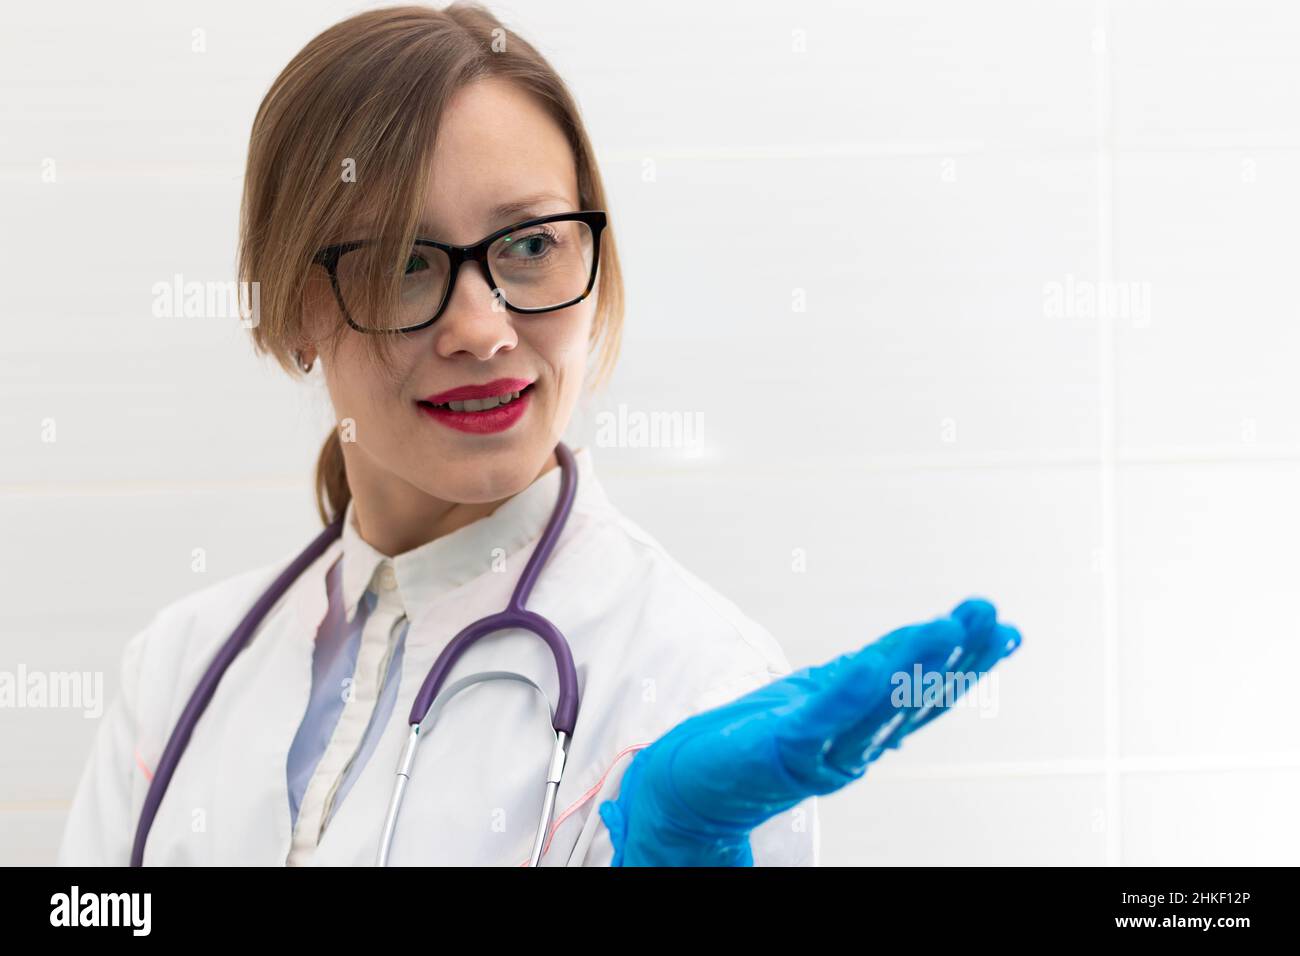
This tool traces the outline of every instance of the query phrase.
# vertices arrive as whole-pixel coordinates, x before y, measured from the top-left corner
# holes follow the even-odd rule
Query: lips
[[[419,403],[434,406],[446,406],[453,402],[476,402],[493,398],[501,398],[524,391],[532,384],[529,380],[516,378],[503,378],[479,385],[466,385],[425,397]]]
[[[431,410],[465,413],[481,413],[520,401],[533,390],[530,384],[519,390],[484,397],[453,400],[443,403],[431,403],[423,400],[418,402],[421,407]]]
[[[471,434],[484,435],[508,430],[524,417],[531,401],[535,386],[525,381],[507,379],[481,386],[468,386],[442,393],[434,398],[458,394],[465,394],[467,390],[480,393],[489,392],[486,396],[461,399],[453,398],[441,404],[425,400],[417,400],[417,407],[422,414],[432,420],[457,431]],[[520,386],[517,391],[499,391],[511,386]]]

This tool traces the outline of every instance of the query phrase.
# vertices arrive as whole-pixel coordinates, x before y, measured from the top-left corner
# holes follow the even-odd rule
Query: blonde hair
[[[608,209],[599,170],[577,106],[563,81],[539,52],[478,3],[458,2],[440,10],[417,5],[371,10],[338,23],[312,39],[283,69],[262,101],[252,125],[241,210],[238,266],[241,283],[258,282],[259,312],[251,332],[257,352],[272,355],[290,375],[302,375],[292,353],[303,344],[303,301],[315,251],[331,242],[352,239],[344,230],[362,221],[379,241],[377,261],[401,263],[415,237],[436,133],[444,107],[456,91],[479,78],[504,78],[532,93],[564,131],[574,154],[581,209]],[[623,320],[623,284],[611,227],[602,236],[596,307],[589,346],[601,343],[593,387],[603,384],[617,360]],[[318,511],[325,524],[342,514],[351,497],[337,427],[326,439],[317,460],[315,489]],[[383,368],[391,368],[391,335],[364,335],[372,359]],[[400,270],[390,270],[394,282],[376,295],[379,309],[392,300]],[[349,328],[341,319],[328,344],[335,345]],[[342,174],[349,166],[357,171],[353,182]]]

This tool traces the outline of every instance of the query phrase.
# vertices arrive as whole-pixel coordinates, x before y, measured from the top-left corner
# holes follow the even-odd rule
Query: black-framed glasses
[[[508,310],[529,315],[566,308],[586,298],[594,287],[598,269],[600,237],[606,225],[606,213],[601,210],[583,210],[533,218],[499,229],[473,245],[458,246],[424,238],[415,238],[401,275],[396,299],[385,303],[382,287],[393,275],[378,259],[381,244],[374,239],[337,243],[317,251],[312,261],[326,268],[342,314],[351,328],[364,333],[412,332],[427,327],[439,318],[452,297],[461,266],[467,261],[478,262],[496,299]]]

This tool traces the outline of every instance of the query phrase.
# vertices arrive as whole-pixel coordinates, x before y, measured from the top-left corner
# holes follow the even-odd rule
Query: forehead
[[[532,94],[506,81],[490,77],[461,88],[450,100],[441,119],[432,159],[430,189],[421,212],[421,233],[453,243],[472,243],[492,231],[522,219],[580,208],[573,152],[560,126]]]

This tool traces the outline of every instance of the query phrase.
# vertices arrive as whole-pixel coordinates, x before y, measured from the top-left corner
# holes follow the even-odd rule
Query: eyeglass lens
[[[496,239],[487,252],[488,268],[499,295],[510,307],[529,309],[549,308],[569,303],[584,294],[591,277],[594,248],[592,229],[584,222],[562,220],[527,226]],[[396,307],[378,315],[376,289],[385,273],[375,260],[381,244],[373,243],[350,250],[339,257],[336,272],[340,292],[352,321],[363,328],[378,330],[399,329],[423,324],[434,316],[446,292],[452,274],[449,256],[436,247],[414,243],[406,260]]]

